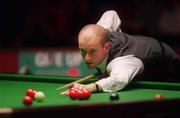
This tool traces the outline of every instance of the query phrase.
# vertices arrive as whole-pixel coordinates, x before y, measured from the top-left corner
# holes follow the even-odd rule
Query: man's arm
[[[101,91],[108,92],[114,92],[122,89],[137,75],[143,72],[144,67],[142,61],[136,57],[135,57],[132,55],[129,55],[125,56],[116,58],[109,63],[107,67],[107,72],[109,72],[110,76],[106,78],[104,78],[96,82],[95,83],[103,90]]]
[[[108,10],[110,11],[107,11],[102,15],[100,19],[97,23],[97,25],[99,25],[105,28],[106,29],[108,29],[110,31],[117,31],[121,32],[120,25],[121,25],[121,21],[119,16],[118,16],[117,12],[113,10]]]
[[[125,56],[116,58],[109,63],[107,67],[107,71],[109,72],[110,76],[106,78],[104,78],[94,83],[88,84],[87,85],[76,83],[72,86],[75,88],[82,89],[86,89],[91,91],[92,92],[102,91],[107,92],[114,92],[122,89],[137,75],[142,73],[144,69],[144,67],[142,61],[136,57],[135,57],[132,55],[129,55]]]

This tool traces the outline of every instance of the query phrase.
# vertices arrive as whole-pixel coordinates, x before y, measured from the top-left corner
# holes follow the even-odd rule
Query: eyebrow
[[[86,50],[82,48],[78,48],[82,51],[84,51]]]
[[[86,50],[81,48],[80,47],[80,51],[83,53],[86,53]]]
[[[93,48],[91,49],[89,50],[91,51],[95,51],[97,50]]]
[[[79,47],[80,51],[84,52],[88,52],[84,49],[82,48],[80,48]],[[94,48],[92,48],[91,47],[90,52],[94,51],[93,52],[98,50]]]

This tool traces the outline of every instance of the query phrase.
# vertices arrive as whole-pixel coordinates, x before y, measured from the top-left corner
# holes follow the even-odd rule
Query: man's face
[[[94,68],[98,65],[104,60],[108,53],[109,48],[109,44],[107,43],[106,42],[103,46],[99,41],[100,40],[95,40],[87,41],[85,42],[84,40],[80,40],[79,42],[79,46],[81,54],[85,62],[89,68]]]

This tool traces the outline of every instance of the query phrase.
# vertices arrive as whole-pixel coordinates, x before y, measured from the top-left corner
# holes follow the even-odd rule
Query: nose
[[[92,58],[88,55],[90,54],[86,54],[85,58],[85,62],[89,63],[91,59]]]

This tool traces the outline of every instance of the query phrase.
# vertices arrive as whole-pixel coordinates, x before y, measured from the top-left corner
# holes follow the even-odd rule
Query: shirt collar
[[[98,65],[97,64],[97,68],[99,68],[102,73],[104,73],[106,69],[106,65],[108,56]]]

